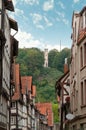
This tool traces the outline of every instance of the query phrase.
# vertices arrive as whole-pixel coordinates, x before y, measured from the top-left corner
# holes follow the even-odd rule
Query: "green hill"
[[[56,49],[50,51],[48,55],[49,59],[49,66],[50,67],[46,68],[43,67],[44,63],[44,52],[40,50],[37,48],[22,48],[24,49],[19,49],[19,53],[17,58],[16,61],[16,62],[20,64],[20,68],[21,74],[23,77],[24,75],[33,76],[33,85],[34,83],[37,87],[37,94],[36,101],[43,102],[51,102],[55,103],[56,102],[55,95],[55,83],[58,78],[63,74],[63,70],[64,60],[66,57],[70,57],[70,49],[66,48],[64,49],[60,52],[57,51],[59,50],[54,50]]]
[[[22,48],[24,49],[19,49],[18,58],[17,56],[16,62],[20,64],[20,72],[22,76],[32,76],[33,78],[33,84],[35,84],[37,88],[37,91],[36,102],[52,102],[53,109],[54,115],[54,122],[58,122],[59,121],[58,112],[58,106],[55,95],[55,84],[58,79],[63,73],[63,67],[65,58],[68,58],[69,60],[70,54],[70,49],[66,48],[64,49],[60,52],[57,52],[59,51],[55,49],[50,51],[48,55],[49,68],[45,68],[43,67],[44,63],[44,52],[40,50],[37,48]]]

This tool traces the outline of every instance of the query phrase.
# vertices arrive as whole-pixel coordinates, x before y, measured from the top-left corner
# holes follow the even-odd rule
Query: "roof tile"
[[[14,66],[15,74],[14,72],[15,78],[15,92],[12,98],[14,100],[18,100],[20,97],[20,75],[19,64],[15,64]]]
[[[37,103],[36,106],[38,110],[39,110],[41,114],[46,115],[47,115],[48,122],[48,126],[53,126],[53,118],[52,105],[51,103]]]
[[[34,84],[32,87],[32,97],[36,97],[36,86]]]

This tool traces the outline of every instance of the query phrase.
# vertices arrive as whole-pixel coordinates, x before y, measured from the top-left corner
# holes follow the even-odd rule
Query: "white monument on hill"
[[[48,67],[48,49],[45,49],[44,52],[44,67]]]

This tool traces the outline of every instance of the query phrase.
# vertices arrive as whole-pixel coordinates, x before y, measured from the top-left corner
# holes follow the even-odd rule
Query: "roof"
[[[28,76],[27,79],[29,84],[28,85],[28,90],[31,91],[32,83],[32,76]]]
[[[32,87],[32,97],[36,97],[36,86],[34,84]]]
[[[18,31],[18,25],[16,21],[9,17],[9,23],[11,28],[17,31]]]
[[[33,88],[32,85],[32,76],[22,76],[21,79],[21,83],[22,89],[21,90],[22,94],[28,94],[26,93],[30,92],[28,95],[31,100],[33,98],[31,96],[35,97],[35,91],[36,91],[34,86],[33,93],[32,92],[32,88]],[[33,94],[32,96],[31,93]]]
[[[6,9],[12,11],[14,11],[14,8],[12,0],[4,0],[5,6]]]
[[[38,110],[39,110],[41,114],[46,115],[48,120],[48,126],[53,126],[53,118],[52,105],[51,103],[36,103],[36,106]]]
[[[23,88],[27,87],[28,91],[31,91],[32,87],[31,89],[32,85],[32,76],[23,76],[21,77],[22,81],[22,83],[23,87],[22,85]]]
[[[61,80],[63,80],[62,83],[63,82],[68,78],[69,74],[69,70],[61,76],[56,82],[55,88],[60,81],[61,83]]]
[[[27,79],[25,77],[21,77],[21,81],[22,89],[22,94],[26,94],[27,84]]]
[[[80,13],[82,16],[82,13],[86,10],[86,6],[84,6]]]
[[[12,98],[14,100],[19,100],[20,98],[20,93],[21,95],[20,90],[20,75],[19,64],[15,64],[14,67],[15,73],[14,71],[15,79],[15,92]]]
[[[18,42],[12,35],[11,37],[11,52],[12,56],[18,56]]]
[[[68,81],[66,81],[68,78],[69,77],[69,71],[67,72],[58,79],[56,82],[56,84],[55,84],[55,90],[58,96],[60,96],[62,87],[63,86],[63,88],[67,94],[68,94],[67,90],[64,87],[62,84],[68,84],[69,85],[70,83],[69,83],[69,80]],[[66,81],[66,82],[65,82]]]

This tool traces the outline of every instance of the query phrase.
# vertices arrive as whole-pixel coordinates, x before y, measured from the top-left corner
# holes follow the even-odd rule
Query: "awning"
[[[9,23],[11,28],[17,31],[18,31],[18,25],[16,21],[10,18],[9,19]]]
[[[14,11],[14,8],[12,0],[4,0],[5,6],[6,9],[12,11]]]

